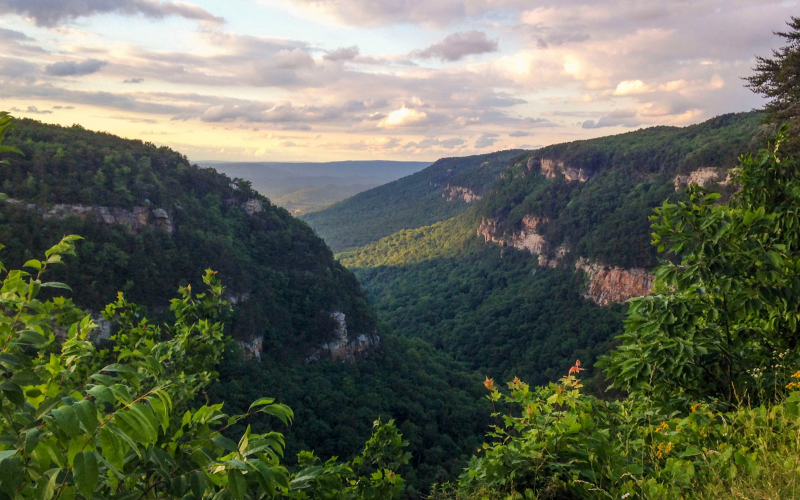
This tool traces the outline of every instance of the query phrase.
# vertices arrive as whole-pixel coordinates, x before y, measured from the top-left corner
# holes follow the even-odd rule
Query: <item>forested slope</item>
[[[425,227],[401,230],[381,240],[337,255],[341,262],[356,273],[380,314],[399,334],[422,338],[488,376],[502,379],[519,376],[536,385],[557,378],[578,358],[590,371],[595,359],[611,347],[613,337],[621,331],[624,306],[594,299],[589,286],[612,288],[600,291],[612,297],[626,294],[625,281],[645,280],[658,255],[651,243],[649,214],[667,199],[684,199],[683,186],[675,177],[711,167],[707,186],[730,194],[736,187],[724,185],[725,172],[736,165],[738,154],[757,148],[760,125],[757,113],[725,115],[689,128],[658,127],[605,138],[553,146],[513,156],[480,201],[455,218]],[[575,268],[578,262],[607,270],[588,276]],[[591,280],[605,272],[609,279],[598,284]]]
[[[291,452],[302,448],[348,457],[359,451],[372,431],[373,420],[395,418],[409,440],[417,472],[407,472],[417,486],[453,477],[486,428],[485,405],[475,393],[481,381],[442,354],[421,343],[392,337],[391,331],[381,328],[354,275],[337,262],[324,242],[305,224],[251,189],[249,184],[188,163],[185,157],[170,149],[89,131],[77,126],[64,128],[21,119],[7,137],[6,145],[19,148],[24,155],[2,155],[12,163],[0,166],[0,186],[11,199],[0,203],[0,242],[5,245],[2,261],[7,266],[17,268],[69,234],[81,234],[76,256],[51,272],[52,279],[71,284],[74,303],[97,313],[122,290],[126,298],[143,306],[151,320],[169,320],[168,306],[179,285],[192,284],[197,290],[204,270],[211,267],[227,288],[225,296],[234,308],[227,332],[237,340],[219,368],[223,378],[210,393],[233,411],[245,411],[250,402],[264,395],[275,396],[302,415],[287,433]]]
[[[399,230],[421,227],[448,219],[466,210],[468,205],[462,198],[456,198],[448,201],[445,196],[445,186],[456,186],[468,189],[479,196],[493,183],[500,171],[506,168],[509,160],[522,151],[504,151],[485,155],[441,159],[426,169],[398,180],[358,194],[321,211],[306,214],[302,217],[327,243],[336,252],[364,245],[378,240]]]

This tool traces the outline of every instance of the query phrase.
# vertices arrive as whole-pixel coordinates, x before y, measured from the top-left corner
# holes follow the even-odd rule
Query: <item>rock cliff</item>
[[[368,334],[361,334],[354,338],[349,338],[348,333],[346,319],[346,315],[341,312],[337,311],[330,314],[335,321],[337,325],[332,339],[325,343],[315,352],[310,356],[305,359],[307,363],[318,361],[324,357],[328,357],[333,360],[338,361],[354,362],[358,357],[379,346],[380,342],[380,338],[375,331]]]
[[[486,242],[491,242],[503,246],[510,246],[522,250],[526,250],[538,256],[540,266],[554,267],[568,254],[568,249],[563,246],[556,248],[554,257],[550,257],[550,248],[544,237],[537,233],[536,229],[541,224],[547,222],[547,218],[532,215],[528,215],[523,218],[521,229],[509,236],[497,234],[498,219],[483,219],[477,231],[478,235],[483,236]]]
[[[444,189],[443,197],[445,197],[447,201],[451,201],[455,199],[461,199],[468,203],[482,199],[481,197],[468,188],[457,186],[451,186],[447,184]]]
[[[684,175],[677,175],[673,181],[676,191],[695,183],[701,187],[706,187],[716,183],[722,185],[726,185],[731,182],[729,169],[710,167],[705,167]]]
[[[603,306],[613,303],[624,302],[633,297],[645,296],[651,293],[655,277],[645,269],[640,268],[626,269],[615,267],[610,267],[597,263],[592,263],[584,258],[579,258],[575,265],[576,270],[583,271],[588,277],[588,289],[586,297],[592,300],[599,305]]]
[[[18,205],[23,205],[30,210],[36,210],[45,219],[62,219],[70,217],[76,217],[84,219],[92,218],[103,224],[118,224],[128,226],[134,233],[141,228],[149,226],[164,230],[172,234],[174,230],[169,214],[163,209],[159,208],[152,210],[145,207],[135,207],[130,210],[119,208],[112,208],[100,206],[86,206],[78,204],[71,205],[67,204],[56,204],[49,208],[40,207],[34,204],[15,199],[7,199],[6,202]]]
[[[555,178],[559,172],[563,174],[568,182],[574,181],[585,182],[589,179],[588,173],[583,169],[565,166],[564,162],[548,159],[531,157],[527,163],[527,168],[530,172],[538,165],[546,178],[551,179]]]

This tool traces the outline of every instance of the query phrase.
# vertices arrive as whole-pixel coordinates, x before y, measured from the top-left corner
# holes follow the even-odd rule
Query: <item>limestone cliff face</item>
[[[728,185],[731,181],[729,169],[709,167],[705,167],[684,175],[677,175],[673,181],[676,191],[686,187],[692,184],[696,184],[702,187],[710,186],[715,183],[722,185]]]
[[[447,201],[451,201],[455,199],[461,199],[468,203],[482,199],[481,197],[468,188],[457,186],[451,186],[447,184],[444,189],[443,197],[445,197]]]
[[[349,362],[354,362],[359,357],[365,355],[373,349],[378,347],[380,343],[380,338],[374,330],[369,335],[365,334],[358,335],[354,338],[349,338],[348,333],[346,319],[346,315],[339,311],[331,313],[331,317],[335,320],[337,325],[332,339],[325,343],[315,352],[310,356],[306,358],[306,363],[314,362],[326,357],[336,361]]]
[[[589,177],[587,172],[583,169],[565,166],[564,162],[550,159],[540,159],[531,157],[527,163],[527,170],[532,171],[538,163],[542,173],[549,179],[555,178],[558,172],[563,173],[568,182],[575,181],[586,182]]]
[[[537,227],[549,219],[532,215],[528,215],[523,218],[521,229],[509,236],[497,234],[498,219],[483,219],[477,231],[478,236],[483,236],[486,242],[491,242],[503,246],[510,246],[522,250],[527,250],[533,254],[537,254],[539,266],[555,267],[568,253],[567,247],[561,246],[556,249],[554,258],[549,257],[550,248],[544,237],[536,232]]]
[[[49,208],[43,208],[33,204],[14,199],[7,199],[6,202],[18,205],[23,205],[30,210],[36,210],[45,219],[62,219],[70,217],[76,217],[84,219],[92,218],[103,224],[119,224],[128,226],[134,233],[141,228],[149,226],[164,230],[172,234],[174,230],[169,214],[162,208],[151,210],[145,207],[135,207],[130,210],[119,208],[112,208],[100,206],[86,206],[78,204],[71,205],[67,204],[56,204]]]
[[[589,283],[586,296],[599,305],[603,306],[613,303],[624,302],[633,297],[649,295],[652,290],[655,276],[644,269],[640,268],[627,269],[605,266],[598,263],[592,263],[584,258],[579,258],[575,265],[576,270],[582,271],[587,275]]]
[[[171,234],[175,232],[170,214],[162,208],[151,209],[144,207],[135,207],[129,210],[121,208],[98,206],[88,206],[77,204],[56,204],[49,208],[43,208],[31,203],[26,203],[21,200],[10,198],[5,202],[17,205],[23,205],[30,210],[36,210],[45,219],[64,219],[70,217],[77,217],[83,219],[91,218],[103,224],[117,224],[124,225],[130,228],[131,232],[135,233],[140,229],[148,226],[163,230]],[[240,205],[250,216],[264,211],[262,203],[256,199],[251,199]]]

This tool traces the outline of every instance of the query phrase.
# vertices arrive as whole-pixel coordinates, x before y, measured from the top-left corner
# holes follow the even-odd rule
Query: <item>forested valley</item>
[[[748,86],[771,101],[764,111],[723,115],[689,127],[656,127],[604,138],[439,161],[421,171],[297,219],[254,190],[251,183],[196,166],[170,148],[73,127],[55,126],[0,113],[0,241],[3,245],[0,305],[0,499],[356,499],[504,500],[594,498],[800,498],[800,151],[797,130],[800,19],[792,19],[785,48],[759,60]]]

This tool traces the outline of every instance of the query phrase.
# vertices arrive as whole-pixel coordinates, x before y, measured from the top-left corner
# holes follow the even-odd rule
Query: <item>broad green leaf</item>
[[[82,434],[80,428],[80,423],[74,408],[70,406],[62,406],[51,411],[59,427],[63,430],[70,436],[74,438]]]
[[[111,466],[120,471],[123,469],[124,459],[126,448],[126,444],[114,433],[109,428],[105,427],[101,429],[99,437],[101,445],[102,454],[105,459]]]
[[[94,452],[86,451],[76,454],[73,464],[73,475],[75,486],[81,494],[86,500],[91,500],[93,494],[98,483],[99,475],[97,460]]]
[[[228,482],[227,489],[235,500],[244,500],[246,489],[246,481],[241,471],[235,468],[228,469]]]

